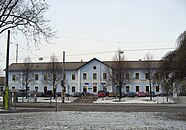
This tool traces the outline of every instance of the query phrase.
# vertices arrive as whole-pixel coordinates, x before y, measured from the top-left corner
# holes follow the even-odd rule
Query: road
[[[87,111],[96,112],[172,112],[170,113],[178,112],[185,113],[186,115],[186,105],[181,104],[102,104],[84,103],[67,103],[63,104],[58,102],[57,111],[82,111],[89,112]],[[17,103],[15,108],[13,105],[10,109],[10,111],[0,111],[0,113],[11,112],[32,112],[51,111],[56,111],[56,104],[54,103],[51,104],[51,107],[49,103]],[[1,109],[3,107],[1,106],[0,106]]]

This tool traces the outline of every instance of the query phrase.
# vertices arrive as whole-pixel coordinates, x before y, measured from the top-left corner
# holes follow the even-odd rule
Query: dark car
[[[149,96],[155,97],[156,95],[156,93],[152,91],[153,92],[149,92],[148,91],[147,96],[151,97]]]
[[[44,97],[44,92],[36,92],[36,97]]]
[[[128,92],[127,95],[129,97],[134,97],[138,95],[134,92]]]
[[[82,96],[94,96],[92,93],[86,92],[82,92]]]
[[[82,93],[78,92],[74,92],[72,96],[74,97],[78,97],[82,96]]]

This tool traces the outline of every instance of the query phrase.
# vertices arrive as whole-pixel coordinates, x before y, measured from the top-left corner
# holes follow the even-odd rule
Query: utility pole
[[[4,103],[5,108],[4,106],[5,110],[8,110],[10,106],[9,101],[10,103],[9,98],[9,91],[8,80],[9,66],[9,50],[10,46],[9,48],[10,44],[10,30],[8,30],[7,46],[7,52],[6,63],[6,67],[5,82],[5,88],[4,101],[5,105]]]
[[[64,88],[65,88],[64,84],[65,80],[65,51],[63,51],[63,59],[62,72],[62,82],[61,80],[62,92],[61,96],[62,100],[62,103],[64,103],[65,92]]]
[[[18,44],[16,44],[16,64],[18,61]]]

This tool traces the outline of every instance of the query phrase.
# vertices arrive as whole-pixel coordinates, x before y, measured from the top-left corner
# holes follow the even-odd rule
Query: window
[[[150,77],[149,73],[145,73],[145,78],[147,79],[151,78]]]
[[[15,86],[14,87],[13,85],[12,90],[15,90]]]
[[[97,78],[97,73],[93,73],[93,80],[96,80]]]
[[[75,92],[75,86],[72,86],[72,92]]]
[[[139,86],[136,86],[136,92],[139,92]]]
[[[72,80],[75,80],[75,74],[72,74]]]
[[[126,92],[130,92],[130,86],[126,86]]]
[[[66,80],[66,75],[65,73],[63,79]]]
[[[12,81],[15,81],[16,79],[16,75],[12,75]]]
[[[87,92],[87,86],[83,86],[83,92]]]
[[[103,79],[106,80],[107,78],[107,73],[103,73]]]
[[[136,73],[135,76],[136,79],[139,79],[139,73]]]
[[[97,92],[97,86],[93,86],[93,92]]]
[[[48,77],[47,74],[44,74],[44,80],[47,80]]]
[[[66,86],[64,86],[64,92],[66,92]]]
[[[3,87],[0,87],[0,91],[3,92]]]
[[[95,66],[93,66],[93,70],[96,70],[98,68]]]
[[[36,92],[38,92],[38,86],[36,86],[35,89]]]
[[[27,91],[31,90],[30,89],[30,87],[27,87]]]
[[[129,73],[126,73],[126,79],[129,80],[129,75],[130,77]]]
[[[38,80],[39,79],[39,75],[37,74],[35,74],[35,80]]]
[[[44,87],[44,91],[46,94],[47,90],[47,86]]]
[[[146,86],[146,92],[149,92],[149,86]]]
[[[159,86],[156,86],[156,92],[159,92]]]
[[[87,73],[83,73],[83,80],[86,80],[87,78]]]

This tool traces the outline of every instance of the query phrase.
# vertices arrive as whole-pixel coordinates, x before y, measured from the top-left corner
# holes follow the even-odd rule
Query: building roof
[[[101,61],[95,58],[93,58],[93,59],[87,62],[65,62],[65,70],[76,70],[82,67],[87,64],[93,60],[96,60],[108,66],[112,67],[113,62],[116,62],[114,61]],[[146,69],[147,67],[146,68],[147,61],[126,61],[128,64],[129,65],[129,69]],[[47,66],[52,63],[48,62],[43,62],[41,63],[30,63],[32,67],[31,66],[31,70],[42,71],[43,69],[43,71],[47,70]],[[9,66],[9,71],[19,71],[23,69],[25,63],[14,63]],[[157,68],[159,63],[159,61],[153,61],[152,68]],[[62,62],[58,62],[59,66],[60,69],[58,70],[62,70],[62,66],[63,64]]]

